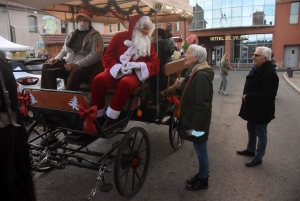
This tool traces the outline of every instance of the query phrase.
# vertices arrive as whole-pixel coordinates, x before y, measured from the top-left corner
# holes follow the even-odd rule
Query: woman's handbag
[[[181,113],[181,108],[182,102],[185,92],[186,89],[189,83],[194,75],[197,71],[196,69],[191,75],[186,85],[180,98],[179,104],[175,106],[177,107],[174,108],[174,116],[178,119],[180,119]]]

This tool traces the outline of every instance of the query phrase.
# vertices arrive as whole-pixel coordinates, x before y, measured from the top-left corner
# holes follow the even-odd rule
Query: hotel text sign
[[[218,36],[214,37],[210,37],[210,41],[217,41],[232,40],[248,40],[248,36],[224,36],[226,37],[222,36]]]

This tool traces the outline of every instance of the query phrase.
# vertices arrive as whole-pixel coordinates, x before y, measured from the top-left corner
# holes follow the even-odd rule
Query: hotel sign
[[[210,37],[210,41],[217,41],[232,40],[248,40],[248,36],[216,36],[214,37]]]

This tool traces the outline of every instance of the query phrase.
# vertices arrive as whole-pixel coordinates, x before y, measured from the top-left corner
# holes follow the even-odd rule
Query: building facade
[[[194,34],[198,36],[199,44],[206,47],[208,54],[207,60],[209,64],[218,66],[224,53],[229,53],[231,58],[231,65],[237,67],[248,67],[252,65],[252,56],[257,46],[266,46],[272,49],[279,68],[300,68],[300,19],[299,15],[300,5],[300,1],[286,0],[189,0],[190,5],[194,6],[194,22],[188,27],[187,35]],[[184,23],[180,22],[178,26],[175,22],[163,25],[163,28],[171,27],[174,35],[184,36]],[[176,25],[179,27],[179,31],[175,30]]]
[[[57,36],[61,34],[66,34],[70,32],[76,28],[76,24],[68,22],[68,23],[63,22],[62,20],[49,15],[42,11],[26,6],[22,5],[9,1],[4,0],[0,0],[0,20],[1,24],[0,35],[6,39],[15,43],[23,45],[30,46],[34,47],[34,51],[36,55],[40,52],[45,52],[49,54],[49,56],[56,56],[57,51],[53,51],[47,50],[44,43],[43,36],[47,34]],[[105,32],[104,31],[104,23],[92,23],[92,26],[101,33]],[[28,52],[28,54],[32,54],[32,52]],[[54,43],[49,43],[52,45]]]

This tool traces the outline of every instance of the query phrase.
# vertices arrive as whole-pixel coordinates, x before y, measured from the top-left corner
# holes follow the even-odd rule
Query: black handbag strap
[[[18,127],[21,125],[17,124],[17,113],[12,111],[11,108],[11,103],[9,93],[10,92],[6,90],[6,87],[3,75],[0,69],[0,80],[1,86],[3,93],[4,105],[6,109],[6,112],[0,112],[0,128],[6,127],[11,124],[16,127]],[[2,103],[0,98],[0,107]]]

